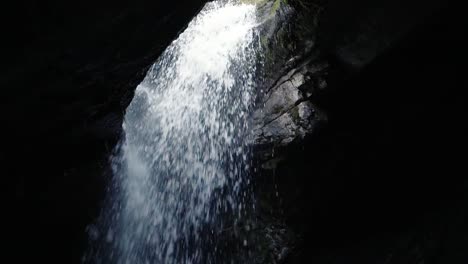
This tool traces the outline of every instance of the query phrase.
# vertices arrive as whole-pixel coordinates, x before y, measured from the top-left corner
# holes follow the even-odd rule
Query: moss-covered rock
[[[296,3],[292,0],[275,0],[265,2],[259,9],[259,17],[263,22],[260,40],[263,51],[262,61],[264,72],[264,80],[259,93],[260,102],[254,114],[254,158],[259,170],[255,177],[259,182],[262,178],[261,188],[256,191],[259,209],[257,217],[263,220],[259,222],[260,230],[256,234],[257,243],[256,254],[258,258],[256,263],[282,263],[286,255],[293,251],[294,245],[298,243],[299,238],[285,222],[281,213],[283,209],[276,188],[275,177],[284,177],[284,175],[275,175],[275,169],[289,158],[285,153],[288,149],[295,148],[313,132],[317,123],[327,119],[309,100],[319,81],[326,73],[327,64],[320,59],[319,53],[314,44],[319,8],[313,9],[304,3]]]

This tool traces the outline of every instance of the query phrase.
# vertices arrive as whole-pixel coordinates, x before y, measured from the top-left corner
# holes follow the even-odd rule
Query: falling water
[[[217,234],[235,224],[250,207],[248,190],[249,152],[247,141],[249,134],[249,118],[255,98],[255,77],[259,46],[255,6],[230,2],[215,1],[207,4],[188,26],[186,30],[170,45],[149,71],[143,82],[137,87],[134,98],[127,110],[124,122],[125,137],[113,159],[114,171],[114,182],[110,188],[106,205],[96,227],[90,229],[91,237],[100,241],[86,256],[85,262],[108,263],[221,263],[214,256],[222,254],[218,246]]]

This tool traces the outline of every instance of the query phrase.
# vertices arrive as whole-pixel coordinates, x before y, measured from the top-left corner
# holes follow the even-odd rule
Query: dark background
[[[1,139],[0,157],[3,193],[6,197],[2,218],[6,220],[3,242],[7,245],[2,251],[10,263],[79,263],[86,245],[85,227],[96,217],[109,177],[107,161],[109,155],[120,136],[123,114],[133,95],[133,91],[143,78],[147,69],[200,9],[206,1],[198,0],[156,1],[139,0],[135,1],[91,1],[21,0],[2,3],[0,21],[2,37],[0,85],[2,89],[0,108],[1,114]]]
[[[327,51],[332,65],[328,80],[330,85],[326,92],[315,96],[314,101],[328,113],[329,121],[310,138],[306,146],[290,154],[293,158],[276,174],[284,176],[281,186],[289,221],[305,234],[301,252],[290,258],[292,263],[468,263],[467,154],[466,95],[467,25],[463,9],[455,4],[441,1],[409,1],[405,3],[397,1],[360,1],[354,2],[330,1],[330,8],[325,12],[321,27],[322,49]]]

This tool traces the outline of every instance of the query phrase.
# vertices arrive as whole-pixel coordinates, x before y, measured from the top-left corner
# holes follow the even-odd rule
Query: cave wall
[[[327,0],[325,5],[324,11],[320,19],[319,31],[319,35],[321,46],[348,71],[358,71],[373,61],[382,53],[404,39],[406,35],[410,34],[419,27],[424,26],[426,23],[437,10],[447,5],[444,1],[437,0],[417,1],[408,1],[398,0],[390,1],[382,0],[378,1],[366,0],[347,1],[333,0]]]
[[[158,1],[60,1],[50,0],[44,1],[22,0],[9,3],[2,3],[1,16],[2,39],[0,84],[2,88],[2,102],[0,106],[2,116],[0,160],[7,199],[5,213],[8,224],[6,240],[12,250],[5,250],[20,264],[30,258],[35,262],[58,263],[76,263],[80,260],[86,238],[85,227],[97,214],[99,203],[105,193],[105,184],[109,176],[107,158],[120,136],[122,119],[126,107],[133,96],[133,91],[145,75],[146,70],[200,9],[206,1],[198,0]]]
[[[356,1],[350,2],[330,0],[325,4],[318,31],[319,48],[322,56],[329,64],[326,89],[311,96],[310,101],[325,112],[327,120],[308,137],[284,150],[283,157],[276,165],[272,180],[278,191],[286,223],[302,236],[302,242],[289,257],[288,263],[466,263],[467,220],[466,171],[466,125],[464,121],[467,100],[464,90],[467,85],[463,65],[468,57],[466,50],[466,24],[461,7],[441,1],[414,1],[410,3],[397,1]]]

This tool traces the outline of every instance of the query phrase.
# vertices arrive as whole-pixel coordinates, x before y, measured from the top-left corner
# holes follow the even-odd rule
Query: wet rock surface
[[[268,88],[261,104],[263,104],[254,114],[254,122],[255,144],[256,148],[275,147],[285,147],[294,141],[299,141],[304,139],[307,135],[312,133],[316,122],[326,121],[326,114],[312,104],[310,100],[317,90],[322,90],[326,88],[326,81],[323,77],[326,75],[327,63],[318,61],[312,62],[316,56],[311,56],[300,65],[288,71],[286,75],[282,76],[276,81],[272,87]]]
[[[326,120],[326,114],[311,102],[312,97],[325,89],[327,85],[326,79],[328,64],[321,56],[316,44],[316,26],[322,8],[313,2],[314,11],[306,5],[299,8],[280,0],[267,2],[260,10],[261,17],[267,13],[269,18],[264,24],[262,43],[264,50],[263,66],[265,78],[258,93],[259,100],[253,118],[253,128],[254,132],[253,141],[254,149],[263,151],[256,152],[256,157],[269,156],[275,147],[286,147],[293,142],[302,140],[313,131],[315,123]]]
[[[265,87],[262,107],[256,113],[256,155],[258,166],[256,186],[261,214],[267,227],[277,220],[292,235],[278,243],[288,244],[289,251],[283,263],[464,263],[468,258],[466,253],[467,181],[460,177],[466,155],[456,150],[467,145],[465,137],[466,127],[461,121],[466,97],[457,87],[466,87],[466,80],[462,79],[461,66],[468,55],[463,47],[466,43],[462,38],[466,22],[457,8],[449,8],[440,1],[402,3],[391,1],[360,1],[346,4],[330,0],[324,7],[324,20],[318,22],[317,39],[308,39],[312,49],[304,53],[289,47],[290,56],[272,70],[278,78],[271,78],[271,84]],[[325,69],[313,75],[309,69],[314,67]],[[289,1],[295,7],[309,1]],[[301,116],[293,112],[304,103]],[[313,57],[311,51],[319,52],[320,56]],[[295,42],[290,38],[285,38],[286,42]]]
[[[257,108],[253,115],[253,145],[255,170],[253,178],[257,207],[254,221],[258,229],[250,235],[256,246],[251,249],[256,263],[285,263],[289,256],[295,252],[301,240],[301,235],[293,226],[286,222],[284,198],[289,199],[296,194],[283,195],[279,193],[279,184],[289,176],[284,173],[276,173],[278,166],[291,159],[289,153],[297,150],[322,124],[327,122],[327,114],[313,103],[312,99],[328,88],[326,79],[329,65],[321,55],[315,43],[316,39],[315,28],[321,9],[319,5],[305,6],[297,8],[284,1],[272,1],[271,5],[265,4],[263,12],[270,15],[270,20],[265,22],[262,43],[264,49],[263,66],[265,70],[263,84],[259,90]]]
[[[399,9],[402,5],[389,1],[366,3],[389,12],[381,15],[361,1],[342,6],[327,15],[347,29],[343,35],[338,31],[323,31],[327,26],[319,27],[319,36],[334,35],[337,42],[327,42],[318,37],[319,49],[329,63],[328,74],[325,79],[328,85],[324,92],[310,98],[312,104],[325,112],[328,120],[315,128],[309,137],[283,150],[281,158],[271,159],[275,163],[270,172],[263,171],[264,180],[272,181],[273,191],[278,192],[278,202],[284,221],[298,236],[296,246],[285,263],[464,263],[468,259],[466,248],[466,189],[467,183],[459,173],[466,170],[460,161],[467,157],[456,150],[467,144],[466,140],[462,135],[467,127],[459,121],[463,119],[462,109],[467,97],[456,87],[466,87],[466,80],[460,77],[460,65],[468,57],[461,37],[466,24],[457,8],[434,9],[434,3],[411,3],[407,9]],[[353,25],[367,25],[371,16],[373,25],[381,23],[378,35]],[[336,52],[345,49],[349,58],[367,58],[355,65]],[[384,42],[388,44],[376,49],[364,46]],[[413,13],[410,17],[396,13]],[[349,44],[358,39],[357,46]],[[394,9],[385,8],[392,5]],[[276,149],[274,156],[279,155]]]

